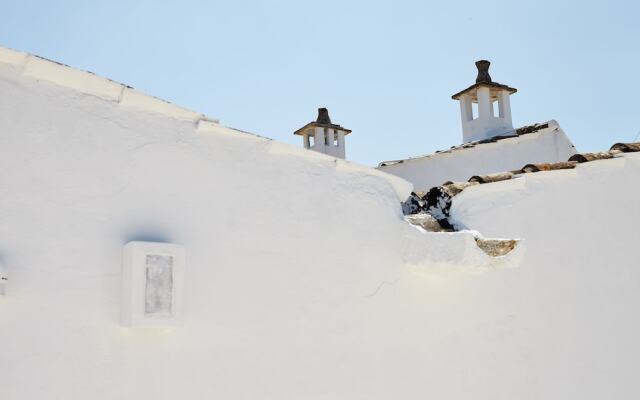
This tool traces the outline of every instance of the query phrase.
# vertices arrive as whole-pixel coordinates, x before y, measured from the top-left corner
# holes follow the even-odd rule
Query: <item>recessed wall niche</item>
[[[122,315],[121,322],[123,326],[133,327],[156,326],[172,326],[179,325],[182,320],[182,305],[185,262],[185,254],[184,247],[177,244],[135,241],[127,243],[124,247],[122,279]]]

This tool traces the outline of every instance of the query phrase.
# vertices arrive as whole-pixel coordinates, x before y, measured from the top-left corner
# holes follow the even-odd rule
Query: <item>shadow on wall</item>
[[[122,236],[123,238],[123,245],[135,241],[145,242],[168,243],[173,243],[172,237],[166,234],[166,229],[154,228],[147,228],[131,228],[126,230]]]

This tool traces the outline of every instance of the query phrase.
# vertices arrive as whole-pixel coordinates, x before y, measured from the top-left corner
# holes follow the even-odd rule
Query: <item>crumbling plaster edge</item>
[[[7,48],[0,46],[0,63],[12,66],[18,70],[20,75],[31,79],[44,81],[88,95],[97,97],[117,104],[122,107],[160,115],[182,121],[191,122],[196,126],[196,132],[207,134],[237,134],[241,137],[258,142],[265,142],[270,152],[279,152],[294,153],[308,157],[318,156],[326,159],[339,166],[349,165],[349,168],[366,170],[368,174],[381,177],[387,181],[394,190],[400,201],[406,200],[412,189],[412,185],[404,180],[388,173],[376,169],[327,156],[311,152],[284,143],[280,143],[264,137],[232,128],[221,126],[218,120],[197,112],[178,106],[167,101],[138,91],[127,85],[102,77],[91,72],[82,70],[35,55]]]
[[[526,240],[519,238],[512,239],[492,238],[484,238],[479,232],[468,230],[453,232],[429,232],[420,227],[407,223],[405,234],[403,239],[405,244],[403,255],[403,261],[406,268],[420,275],[427,274],[447,275],[452,274],[474,274],[499,269],[521,267],[526,251]],[[505,241],[513,243],[513,248],[503,255],[493,256],[482,249],[478,242],[479,240],[490,241]]]
[[[143,111],[197,124],[202,120],[217,124],[219,120],[174,104],[165,100],[138,91],[129,86],[97,75],[91,72],[82,70],[35,55],[6,48],[0,46],[0,63],[9,65],[19,70],[21,75],[36,80],[41,80],[74,90],[84,94],[93,96],[116,103],[123,107]]]

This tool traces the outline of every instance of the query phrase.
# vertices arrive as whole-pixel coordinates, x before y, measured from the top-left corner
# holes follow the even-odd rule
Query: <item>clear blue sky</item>
[[[140,90],[217,118],[224,124],[301,146],[293,131],[316,117],[317,106],[328,106],[333,121],[353,130],[347,141],[347,158],[365,164],[428,153],[461,143],[459,107],[449,96],[475,82],[474,60],[484,58],[492,61],[491,74],[495,81],[520,89],[511,99],[515,126],[556,119],[581,151],[606,149],[616,141],[632,141],[640,130],[640,6],[631,1],[502,1],[287,1],[49,1],[3,1],[0,45],[41,55],[133,86]]]

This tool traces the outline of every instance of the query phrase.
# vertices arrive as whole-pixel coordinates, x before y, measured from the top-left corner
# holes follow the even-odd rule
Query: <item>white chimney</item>
[[[327,108],[318,108],[318,116],[316,120],[307,124],[293,133],[303,137],[304,148],[316,151],[338,158],[345,159],[345,136],[352,132],[351,130],[344,128],[339,125],[331,123]]]
[[[486,139],[513,131],[510,103],[510,95],[518,90],[492,81],[488,71],[491,62],[484,60],[480,60],[475,63],[478,70],[478,75],[475,84],[452,96],[453,100],[458,100],[460,104],[464,143]],[[477,103],[477,116],[473,111],[473,103]]]

